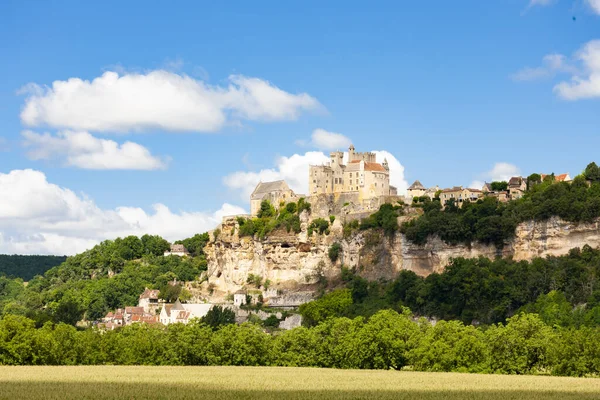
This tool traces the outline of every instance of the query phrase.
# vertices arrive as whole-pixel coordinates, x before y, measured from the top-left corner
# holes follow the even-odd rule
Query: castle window
[[[350,173],[350,177],[352,177],[352,173]]]

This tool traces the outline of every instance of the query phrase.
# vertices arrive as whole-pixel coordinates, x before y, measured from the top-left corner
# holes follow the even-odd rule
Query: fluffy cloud
[[[322,108],[317,100],[306,93],[292,94],[284,91],[264,80],[240,75],[233,75],[229,77],[227,86],[213,86],[187,76],[163,70],[156,70],[144,74],[126,73],[120,76],[117,72],[107,72],[91,81],[74,78],[63,81],[55,81],[50,88],[31,83],[20,91],[27,95],[21,115],[22,122],[29,126],[49,126],[76,130],[129,132],[150,129],[161,129],[171,131],[215,132],[228,123],[241,119],[257,121],[276,121],[297,119],[302,112]]]
[[[574,67],[568,64],[565,56],[560,54],[550,54],[545,56],[542,61],[542,66],[534,68],[527,67],[519,71],[511,76],[513,80],[520,81],[527,81],[551,77],[560,72],[575,72]]]
[[[503,162],[499,162],[494,165],[492,169],[480,175],[478,179],[473,181],[469,186],[471,188],[475,188],[480,189],[484,184],[483,179],[485,182],[502,181],[508,181],[512,177],[516,176],[520,176],[520,171],[518,167],[512,164]]]
[[[567,74],[571,75],[570,80],[561,82],[555,85],[553,89],[558,96],[566,100],[576,100],[600,97],[600,40],[592,40],[584,45],[580,50],[576,52],[574,57],[569,59],[563,55],[557,54],[546,55],[543,60],[543,66],[536,68],[526,68],[518,72],[512,76],[513,79],[522,81],[554,76],[559,73]]]
[[[586,2],[593,12],[600,15],[600,0],[586,0]]]
[[[70,190],[48,182],[45,175],[41,172],[33,170],[15,170],[6,174],[0,173],[0,224],[0,253],[39,254],[73,254],[87,249],[103,240],[128,235],[158,234],[169,240],[184,238],[217,227],[223,216],[244,213],[243,209],[226,203],[216,212],[185,212],[175,213],[163,204],[154,204],[152,212],[148,213],[141,208],[119,207],[113,210],[105,210],[100,208],[90,199],[84,195],[79,195]]]
[[[318,165],[329,162],[329,157],[321,152],[308,152],[303,155],[295,154],[290,157],[278,157],[275,162],[275,168],[264,169],[257,172],[245,171],[238,171],[227,176],[223,179],[223,183],[230,188],[239,191],[242,199],[248,202],[250,195],[258,183],[284,179],[292,189],[297,193],[306,194],[308,189],[309,165]]]
[[[55,136],[48,133],[40,134],[30,131],[25,131],[21,133],[24,138],[23,144],[30,149],[27,154],[30,159],[35,160],[64,159],[65,165],[86,169],[105,170],[126,170],[153,170],[166,168],[167,164],[166,160],[153,156],[147,148],[136,143],[128,141],[120,145],[115,141],[97,138],[86,132],[78,132],[68,131],[60,132]]]
[[[576,59],[582,64],[583,68],[582,73],[578,73],[573,75],[570,81],[566,82],[561,82],[554,87],[554,92],[566,100],[573,100],[600,97],[600,40],[594,40],[585,44],[576,54]]]
[[[307,194],[308,190],[309,165],[320,165],[330,161],[329,157],[321,152],[308,152],[303,155],[295,154],[290,157],[280,157],[276,159],[274,167],[256,172],[250,171],[239,171],[224,177],[223,182],[226,186],[239,192],[241,197],[244,201],[248,202],[250,195],[260,181],[265,182],[284,179],[295,193]],[[396,186],[400,194],[404,194],[408,186],[404,176],[404,168],[398,160],[390,153],[386,151],[374,151],[378,162],[382,163],[386,157],[388,161],[390,170],[390,181],[391,185]],[[347,153],[345,153],[345,160],[347,160]]]
[[[321,150],[338,150],[347,149],[352,142],[349,138],[341,134],[327,131],[319,128],[314,130],[311,137],[311,145]]]

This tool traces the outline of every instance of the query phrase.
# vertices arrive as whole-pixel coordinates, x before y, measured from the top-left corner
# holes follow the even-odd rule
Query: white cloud
[[[594,40],[585,44],[576,54],[575,58],[582,64],[583,72],[574,74],[569,82],[565,81],[561,82],[554,87],[554,92],[559,96],[567,100],[575,100],[600,97],[600,40]]]
[[[600,15],[600,0],[586,0],[586,2],[593,12]]]
[[[23,144],[29,148],[27,155],[32,160],[64,159],[65,165],[86,169],[105,170],[147,170],[166,169],[167,161],[158,157],[153,156],[147,148],[136,143],[128,141],[122,144],[109,140],[96,138],[87,132],[80,132],[68,131],[60,132],[55,136],[48,133],[40,134],[30,131],[25,131],[21,133],[24,138]]]
[[[274,168],[264,169],[257,172],[247,171],[238,171],[227,176],[222,180],[226,186],[239,192],[241,197],[244,201],[249,202],[250,195],[258,183],[279,180],[283,179],[287,182],[291,189],[300,194],[308,194],[309,165],[319,165],[329,162],[330,158],[322,152],[308,152],[303,155],[295,154],[290,157],[280,157],[276,159]],[[397,187],[400,194],[404,194],[408,186],[404,176],[404,168],[398,160],[390,153],[386,151],[374,151],[378,162],[382,163],[385,157],[387,158],[390,170],[390,184]],[[347,153],[345,153],[345,159],[347,159]]]
[[[528,81],[552,77],[559,73],[576,73],[576,68],[568,63],[567,59],[564,55],[558,54],[549,54],[544,56],[542,62],[542,66],[534,68],[528,67],[524,68],[511,76],[512,79],[516,81]]]
[[[503,181],[508,181],[512,177],[516,176],[520,176],[520,171],[518,167],[512,164],[504,162],[499,162],[494,165],[492,169],[480,175],[477,179],[472,182],[469,186],[471,188],[481,189],[484,183],[482,180],[485,180],[486,182]]]
[[[20,93],[28,94],[21,115],[22,122],[29,126],[49,126],[76,130],[129,132],[156,129],[176,131],[216,132],[228,123],[236,123],[240,119],[259,121],[277,121],[297,119],[302,112],[318,110],[322,107],[316,99],[305,93],[293,94],[283,91],[266,80],[238,75],[230,75],[227,86],[213,86],[187,76],[163,70],[157,70],[146,73],[125,72],[121,77],[117,72],[108,71],[91,81],[75,78],[54,82],[50,88],[31,83],[22,88]]]
[[[321,150],[343,150],[348,148],[352,144],[351,140],[347,137],[341,134],[327,131],[319,128],[314,130],[311,137],[311,145]]]
[[[39,254],[74,254],[89,248],[103,240],[128,235],[158,234],[172,241],[214,228],[220,223],[222,216],[245,213],[243,209],[226,203],[217,212],[183,212],[175,213],[163,204],[154,204],[152,212],[148,213],[141,208],[121,207],[111,210],[101,209],[90,199],[84,195],[79,195],[68,189],[49,183],[42,172],[33,170],[14,170],[6,174],[0,173],[0,249],[0,253]]]
[[[291,189],[300,194],[306,194],[308,190],[309,165],[319,165],[330,161],[330,158],[321,152],[308,152],[303,155],[295,154],[290,157],[278,157],[275,162],[275,168],[264,169],[257,172],[245,171],[238,171],[227,176],[223,179],[223,183],[230,188],[239,191],[242,199],[248,203],[250,195],[258,183],[279,180],[283,179],[287,182]]]

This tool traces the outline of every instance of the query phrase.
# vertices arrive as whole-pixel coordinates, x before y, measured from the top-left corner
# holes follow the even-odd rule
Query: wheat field
[[[0,399],[209,399],[213,400],[228,399],[319,399],[501,399],[600,399],[600,379],[589,379],[534,376],[515,376],[383,371],[370,371],[294,368],[230,367],[143,367],[101,366],[57,367],[48,366],[44,367],[0,367]]]

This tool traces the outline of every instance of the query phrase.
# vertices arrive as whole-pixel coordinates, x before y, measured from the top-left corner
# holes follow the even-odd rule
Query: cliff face
[[[518,225],[514,239],[500,251],[494,247],[475,243],[471,245],[448,245],[436,237],[421,246],[410,243],[401,233],[389,238],[376,231],[358,232],[348,238],[343,237],[341,224],[336,219],[329,235],[314,235],[307,237],[308,216],[302,215],[302,230],[300,234],[289,233],[284,230],[275,231],[263,240],[237,236],[239,229],[235,218],[226,219],[222,224],[220,236],[209,243],[205,249],[208,260],[208,281],[215,291],[222,293],[232,293],[245,285],[249,274],[257,275],[270,280],[275,288],[296,290],[313,285],[322,277],[331,278],[339,276],[341,265],[356,267],[360,274],[369,279],[392,279],[400,270],[411,270],[422,276],[442,271],[452,258],[461,257],[470,258],[482,256],[492,258],[496,256],[511,256],[518,261],[550,255],[556,256],[565,254],[572,248],[587,245],[594,247],[600,246],[600,220],[587,224],[573,224],[554,218],[544,222],[529,222]],[[328,255],[329,247],[337,241],[342,245],[342,251],[336,264],[331,262]]]

